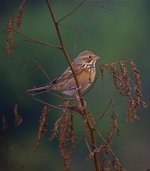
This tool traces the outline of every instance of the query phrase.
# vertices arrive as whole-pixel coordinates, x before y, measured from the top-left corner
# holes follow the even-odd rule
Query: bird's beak
[[[96,56],[96,60],[100,59],[102,57]]]

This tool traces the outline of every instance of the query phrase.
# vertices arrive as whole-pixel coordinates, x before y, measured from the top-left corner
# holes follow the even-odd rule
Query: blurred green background
[[[36,65],[31,59],[37,60],[52,80],[66,69],[67,64],[60,50],[50,48],[27,41],[21,36],[16,34],[17,48],[15,52],[12,56],[8,56],[5,51],[6,37],[6,24],[9,18],[15,15],[16,11],[21,1],[17,0],[10,1],[6,0],[0,0],[0,89],[0,115],[5,114],[8,122],[9,128],[7,135],[1,134],[0,145],[0,158],[1,162],[0,167],[0,171],[8,170],[13,171],[35,171],[49,170],[59,171],[63,170],[63,163],[58,152],[58,141],[50,142],[48,139],[55,120],[61,116],[61,112],[56,110],[52,110],[49,116],[49,125],[47,134],[42,140],[40,148],[38,152],[33,152],[33,146],[38,129],[38,123],[43,105],[28,97],[24,91],[35,86],[46,84],[49,80],[42,74],[40,70],[35,70]],[[140,0],[130,1],[123,0],[89,1],[85,4],[94,4],[97,6],[89,6],[85,5],[81,7],[71,16],[62,22],[60,27],[67,50],[72,60],[81,52],[85,50],[91,50],[103,59],[96,64],[98,65],[122,60],[133,57],[141,72],[143,85],[143,94],[145,100],[149,105],[150,95],[149,89],[150,85],[149,73],[150,71],[150,33],[150,5],[149,1]],[[123,98],[118,98],[115,107],[118,112],[120,131],[119,136],[115,136],[113,148],[116,154],[128,171],[145,171],[150,168],[150,134],[149,136],[150,124],[149,107],[145,110],[139,109],[140,120],[130,124],[126,120],[126,113],[125,102]],[[58,39],[48,10],[45,1],[30,0],[26,6],[23,19],[22,32],[31,37],[51,44],[58,45]],[[103,112],[114,91],[115,91],[111,80],[106,76],[102,85],[100,75],[93,88],[85,97],[87,101],[89,111],[97,118],[97,113]],[[73,170],[85,170],[89,171],[93,170],[93,163],[87,159],[88,153],[83,137],[83,126],[78,114],[75,118],[75,126],[77,137],[81,140],[77,147],[73,157]],[[58,19],[62,17],[79,3],[79,1],[67,1],[51,1],[55,14]],[[16,103],[19,103],[19,111],[23,117],[23,123],[19,128],[14,126],[13,110]],[[60,100],[53,96],[45,93],[41,98],[53,104],[61,104]],[[109,127],[108,116],[100,124],[100,129],[105,135]]]

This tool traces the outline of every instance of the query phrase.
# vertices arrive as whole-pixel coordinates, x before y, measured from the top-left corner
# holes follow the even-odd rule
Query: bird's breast
[[[95,78],[95,73],[96,75],[95,70],[95,68],[91,69],[92,68],[84,70],[81,74],[79,74],[77,78],[79,83],[81,87],[82,92],[83,91],[89,87],[91,85]]]

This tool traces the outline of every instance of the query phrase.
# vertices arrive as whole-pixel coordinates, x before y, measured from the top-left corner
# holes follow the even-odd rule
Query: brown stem
[[[59,28],[58,23],[56,20],[50,4],[49,1],[50,0],[46,0],[47,5],[49,10],[54,23],[55,28],[60,42],[63,53],[67,61],[74,76],[75,81],[77,86],[78,93],[81,103],[81,104],[84,108],[84,101],[81,99],[83,99],[81,95],[81,92],[79,87],[80,87],[75,73],[72,63],[67,52],[62,39],[62,36],[61,36]]]
[[[30,58],[32,59],[27,59],[30,60],[37,65],[37,69],[40,69],[41,71],[48,80],[50,82],[51,81],[48,75],[45,71],[43,67],[37,62],[37,60]],[[32,70],[32,72],[33,72],[33,71]]]
[[[99,136],[100,136],[104,143],[107,143],[107,141],[101,134],[97,129],[95,129]],[[117,157],[113,151],[111,147],[110,150],[113,157],[117,158]]]
[[[61,49],[61,47],[49,44],[45,42],[40,41],[36,39],[34,39],[30,37],[23,33],[16,31],[15,30],[16,33],[22,36],[28,40],[34,43],[41,44],[48,47],[54,48]]]
[[[58,23],[69,17],[71,15],[79,8],[80,8],[82,4],[83,4],[85,0],[82,0],[79,4],[66,15],[57,21]]]
[[[46,0],[47,5],[50,13],[53,20],[54,25],[58,36],[61,47],[64,55],[72,72],[74,76],[75,82],[77,87],[79,99],[80,99],[80,103],[83,109],[81,110],[83,110],[83,114],[82,115],[85,120],[86,120],[87,126],[88,127],[91,141],[92,149],[94,151],[96,147],[96,142],[95,138],[94,131],[93,127],[88,117],[87,111],[85,107],[84,99],[83,98],[79,87],[80,87],[79,83],[77,78],[73,67],[71,61],[64,45],[64,44],[59,28],[58,22],[55,18],[53,11],[50,4],[49,0]],[[96,171],[100,171],[100,166],[97,153],[94,153],[94,162]]]
[[[97,128],[96,127],[101,120],[107,112],[110,106],[113,102],[115,97],[115,93],[110,100],[107,106],[106,105],[106,109],[104,111],[94,124],[93,128]]]

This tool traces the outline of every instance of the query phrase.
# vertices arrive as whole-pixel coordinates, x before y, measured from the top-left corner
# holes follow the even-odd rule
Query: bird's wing
[[[71,67],[67,68],[65,72],[59,77],[52,82],[52,84],[60,84],[58,83],[63,82],[67,81],[67,80],[72,78],[73,77],[75,76],[73,75],[71,69],[69,68]],[[81,64],[80,65],[74,64],[73,65],[76,76],[83,71]]]

